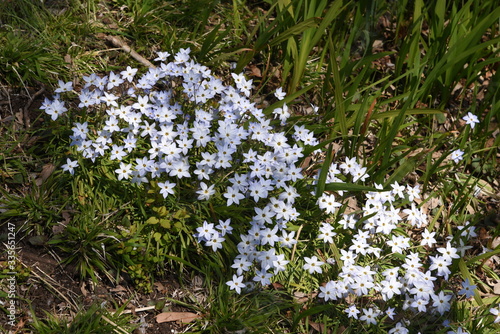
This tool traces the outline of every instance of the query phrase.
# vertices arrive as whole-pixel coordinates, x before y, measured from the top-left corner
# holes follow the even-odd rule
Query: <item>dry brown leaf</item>
[[[500,244],[500,237],[496,237],[492,240],[491,247],[492,249],[496,249]]]
[[[153,283],[153,284],[156,290],[160,293],[166,293],[167,291],[167,290],[163,284],[159,282],[157,282]]]
[[[344,212],[345,214],[349,214],[357,212],[359,212],[360,209],[359,206],[357,199],[353,196],[352,196],[347,199],[347,207],[345,211]]]
[[[118,285],[114,288],[112,288],[108,291],[113,292],[125,292],[127,291],[126,288],[121,285]]]
[[[408,157],[412,157],[416,156],[425,150],[422,148],[418,148],[412,151],[412,152],[408,154]]]
[[[89,292],[86,288],[86,283],[84,282],[83,281],[81,287],[80,285],[80,290],[82,293],[85,298],[89,293]]]
[[[383,50],[383,44],[384,44],[382,40],[375,40],[372,45],[372,48],[375,49],[379,50]]]
[[[318,332],[323,333],[325,333],[325,325],[322,323],[309,322],[309,324],[312,328]],[[327,332],[328,334],[332,333],[330,329],[328,329]]]
[[[443,204],[442,203],[441,199],[434,197],[433,197],[427,201],[422,205],[422,209],[423,213],[428,214],[429,214],[431,210],[439,207]]]
[[[58,223],[58,224],[53,226],[52,229],[52,230],[55,236],[56,235],[62,233],[66,228],[66,227],[70,222],[72,217],[69,211],[65,210],[66,211],[62,211],[62,215],[63,221]]]
[[[200,317],[200,316],[194,313],[190,312],[164,312],[157,315],[156,318],[157,323],[179,321],[183,323],[188,323]]]
[[[261,78],[262,76],[261,70],[256,66],[254,65],[250,65],[246,68],[248,69],[250,73],[249,75],[252,76]]]
[[[306,170],[312,163],[312,158],[309,156],[305,158],[302,162],[300,166],[303,170]]]
[[[496,282],[498,283],[494,284],[493,289],[494,294],[499,295],[500,295],[500,282]]]
[[[284,287],[281,283],[277,282],[273,282],[272,284],[271,282],[271,286],[276,290],[283,290],[284,288]]]
[[[302,292],[296,291],[293,295],[294,298],[297,303],[305,303],[312,299],[314,299],[317,295],[317,293],[315,293],[307,294]]]
[[[42,183],[47,180],[49,176],[53,173],[56,167],[56,166],[50,163],[48,163],[43,166],[38,178],[35,181],[38,186],[41,186]]]

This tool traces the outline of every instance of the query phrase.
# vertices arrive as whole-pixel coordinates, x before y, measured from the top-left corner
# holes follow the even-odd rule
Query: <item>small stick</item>
[[[129,53],[131,56],[142,64],[150,68],[155,68],[157,67],[140,55],[129,46],[121,39],[119,37],[113,36],[106,36],[106,40],[108,41],[115,46],[120,48],[127,53]]]
[[[155,306],[147,306],[149,307],[136,308],[132,310],[125,310],[120,314],[128,314],[138,312],[147,311],[155,309]]]

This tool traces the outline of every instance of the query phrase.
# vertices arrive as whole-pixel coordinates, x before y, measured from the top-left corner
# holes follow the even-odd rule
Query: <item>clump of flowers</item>
[[[231,266],[234,273],[227,285],[238,293],[268,285],[288,270],[301,270],[320,284],[318,297],[324,302],[341,306],[348,318],[357,319],[367,324],[377,324],[385,317],[399,320],[388,333],[406,333],[406,328],[399,315],[437,314],[442,315],[449,310],[454,296],[444,288],[451,275],[451,265],[465,252],[465,247],[452,238],[437,246],[435,233],[428,229],[428,217],[418,206],[421,193],[418,185],[400,185],[396,182],[385,188],[379,184],[358,199],[359,210],[347,212],[347,193],[330,191],[315,194],[319,173],[311,179],[306,179],[299,164],[307,146],[312,152],[320,142],[305,125],[289,125],[290,112],[286,103],[266,113],[251,102],[252,80],[248,80],[241,74],[231,74],[233,85],[226,85],[207,68],[190,59],[190,49],[181,49],[168,63],[169,53],[158,53],[159,66],[138,77],[138,70],[130,67],[118,74],[112,72],[102,77],[95,74],[83,78],[85,83],[78,95],[78,107],[86,116],[85,122],[74,122],[71,145],[81,158],[97,163],[104,161],[111,162],[116,180],[156,189],[165,200],[179,197],[186,188],[200,201],[245,210],[238,220],[243,223],[235,227],[230,216],[207,217],[196,226],[194,236],[199,243],[214,251],[222,250],[229,234],[236,240],[237,253]],[[326,183],[355,183],[370,180],[365,167],[353,157],[323,167],[328,169]],[[69,111],[61,94],[71,94],[73,84],[61,82],[52,100],[46,100],[42,108],[54,121]],[[298,203],[312,198],[317,207],[317,221],[309,222],[302,221]],[[302,237],[316,242],[321,253],[300,244],[297,227],[300,223],[312,225]],[[81,161],[68,158],[62,168],[74,175]],[[473,296],[475,287],[467,280],[459,294],[469,298]],[[275,94],[276,101],[284,100],[285,95],[280,88]],[[297,248],[304,254],[303,259],[292,259]],[[461,153],[456,150],[451,157],[456,161],[461,160]],[[419,232],[410,236],[405,231],[407,227]],[[474,125],[476,121],[471,117],[467,124]]]

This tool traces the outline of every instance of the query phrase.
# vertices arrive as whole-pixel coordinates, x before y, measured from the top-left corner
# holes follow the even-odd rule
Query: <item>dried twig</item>
[[[119,37],[113,36],[106,36],[106,40],[115,46],[120,48],[124,51],[130,54],[131,56],[142,64],[150,68],[155,68],[157,67],[140,55],[129,46],[121,39]]]
[[[147,306],[149,307],[135,308],[132,310],[125,310],[120,314],[127,314],[139,312],[153,310],[155,309],[155,306]]]

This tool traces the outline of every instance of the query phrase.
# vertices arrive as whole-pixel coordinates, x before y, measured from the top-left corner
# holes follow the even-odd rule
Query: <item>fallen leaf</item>
[[[274,282],[271,284],[274,289],[277,290],[283,290],[284,288],[284,287],[281,283],[277,282]]]
[[[48,177],[52,174],[56,167],[53,164],[49,163],[43,166],[38,178],[35,181],[38,186],[41,186],[42,183],[47,180]]]
[[[257,66],[253,65],[250,65],[246,68],[249,70],[250,74],[249,74],[250,76],[259,77],[259,78],[263,76],[262,75],[261,71]]]
[[[496,249],[500,244],[500,237],[497,237],[493,238],[493,239],[491,243],[491,247],[489,248],[493,249]]]
[[[113,292],[125,292],[127,291],[126,288],[125,289],[122,285],[118,285],[114,288],[112,288],[108,291]]]
[[[305,303],[313,299],[317,296],[317,293],[315,293],[307,294],[302,292],[296,291],[293,295],[294,298],[297,303]]]
[[[167,291],[167,290],[163,284],[159,282],[157,282],[153,283],[153,284],[158,292],[161,293],[166,293]]]
[[[499,295],[500,295],[500,283],[496,283],[495,285],[494,283],[493,290],[494,294]]]
[[[432,197],[422,205],[422,209],[423,213],[428,214],[431,210],[439,207],[443,205],[442,204],[441,199],[440,199],[436,197]]]
[[[310,320],[309,324],[312,328],[318,332],[323,333],[325,333],[325,325],[323,323],[319,323],[311,322]],[[329,329],[327,329],[326,332],[327,333],[329,334],[333,332]]]
[[[200,316],[194,313],[188,312],[164,312],[157,315],[156,318],[157,323],[179,321],[183,323],[188,323],[194,320],[195,319],[200,317]]]
[[[62,215],[63,221],[58,223],[58,224],[53,226],[52,229],[54,235],[62,233],[66,228],[66,227],[70,222],[72,217],[69,211],[62,211]]]
[[[85,298],[87,296],[89,292],[86,288],[86,283],[84,282],[83,281],[81,287],[80,285],[80,290],[82,293]]]

